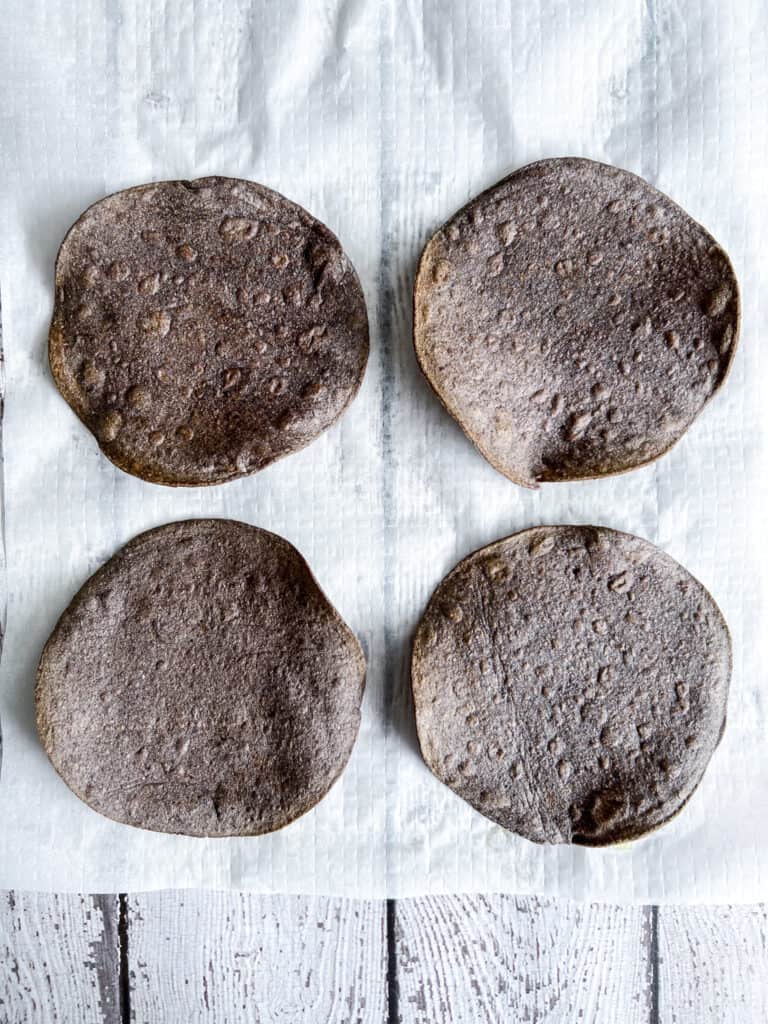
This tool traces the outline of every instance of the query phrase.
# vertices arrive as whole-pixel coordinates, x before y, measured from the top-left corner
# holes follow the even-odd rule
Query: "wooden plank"
[[[720,1024],[764,1024],[768,1019],[768,906],[713,907],[659,907],[658,916],[660,1021],[671,1024],[698,1024],[711,1021]]]
[[[130,992],[130,1019],[140,1024],[154,1024],[158,1021],[211,1022],[346,1022],[381,1024],[386,1018],[386,951],[385,903],[320,897],[262,897],[232,893],[201,893],[188,891],[128,896],[128,935],[127,956]]]
[[[389,1020],[410,1024],[432,1024],[436,1021],[450,1021],[454,1024],[496,1024],[500,1021],[553,1022],[646,1022],[651,1018],[653,975],[649,961],[650,936],[649,913],[646,908],[578,904],[547,899],[494,896],[435,897],[399,901],[395,906],[395,951],[399,974]]]
[[[84,896],[5,892],[0,895],[0,1020],[5,1024],[20,1024],[76,1021],[80,1024],[118,1024],[120,1019],[117,994],[118,956],[116,933],[116,898],[109,896]]]

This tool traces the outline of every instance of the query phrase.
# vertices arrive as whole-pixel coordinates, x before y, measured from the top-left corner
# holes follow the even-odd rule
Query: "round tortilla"
[[[484,548],[464,559],[438,586],[418,628],[413,648],[412,683],[422,757],[435,775],[481,813],[519,835],[538,843],[570,843],[598,846],[637,838],[665,823],[682,808],[699,783],[724,729],[731,664],[730,634],[721,613],[706,589],[674,560],[645,540],[601,527],[559,526],[525,530]]]
[[[358,732],[366,665],[358,642],[321,591],[303,558],[287,541],[267,531],[227,520],[193,520],[169,524],[137,536],[89,579],[59,620],[43,652],[38,674],[36,704],[39,735],[54,767],[73,792],[98,812],[123,823],[157,831],[200,836],[256,835],[280,829],[310,809],[324,796],[344,768]]]
[[[309,444],[338,418],[358,391],[366,365],[369,345],[366,306],[357,275],[333,233],[294,202],[256,183],[212,176],[201,180],[152,183],[116,193],[92,205],[71,228],[59,251],[56,266],[56,299],[49,339],[49,360],[57,388],[95,437],[104,453],[121,469],[151,482],[170,485],[209,485],[248,475]]]
[[[486,459],[509,479],[524,486],[616,474],[649,463],[671,448],[722,384],[733,359],[739,327],[739,293],[730,259],[709,233],[666,196],[632,173],[589,160],[565,158],[541,161],[522,168],[470,202],[433,235],[421,255],[414,295],[414,342],[419,365],[444,405]]]

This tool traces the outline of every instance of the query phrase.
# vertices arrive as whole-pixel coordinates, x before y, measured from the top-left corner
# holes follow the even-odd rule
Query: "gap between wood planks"
[[[658,929],[658,906],[653,905],[644,908],[648,921],[648,945],[647,958],[649,981],[648,987],[650,999],[649,1014],[649,1024],[659,1024],[659,952]]]
[[[118,943],[118,960],[119,968],[118,985],[120,1024],[130,1024],[132,1019],[131,1012],[131,995],[129,962],[128,894],[121,892],[118,896],[118,925],[117,929]]]
[[[400,1021],[399,1010],[399,991],[397,973],[396,918],[396,901],[389,898],[386,902],[386,933],[387,955],[387,976],[386,981],[388,1024],[396,1024]]]

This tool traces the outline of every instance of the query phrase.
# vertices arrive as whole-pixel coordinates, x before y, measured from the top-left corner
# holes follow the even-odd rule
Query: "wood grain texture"
[[[0,893],[0,1024],[36,1022],[232,1022],[401,1022],[405,1024],[526,1021],[569,1024],[573,1021],[666,1024],[761,1024],[768,1019],[768,907],[625,907],[579,904],[532,897],[482,896],[432,897],[386,903],[311,897],[266,897],[244,894],[175,891],[125,897]]]
[[[130,995],[130,1019],[138,1024],[155,1024],[160,1021],[223,1022],[227,1024],[281,1022],[348,1022],[356,1024],[379,1024],[386,1019],[386,948],[384,903],[319,897],[261,897],[228,893],[164,892],[128,897],[128,960]]]
[[[395,908],[395,938],[398,968],[397,1011],[389,1018],[407,1024],[428,1024],[443,1020],[458,1024],[495,1024],[502,1021],[558,1022],[585,1021],[630,1024],[649,1021],[652,1002],[652,973],[649,967],[648,916],[644,908],[584,905],[546,899],[493,896],[466,896],[398,901]]]
[[[760,1024],[768,1020],[768,906],[728,907],[662,907],[658,909],[659,983],[660,1021],[664,1024],[692,1024],[696,1022],[716,1022],[720,1024]]]
[[[47,1024],[53,1022],[88,1024],[116,1024],[120,1021],[118,1003],[118,957],[116,927],[116,897],[38,894],[34,893],[1,893],[0,898],[0,1021],[4,1024]]]

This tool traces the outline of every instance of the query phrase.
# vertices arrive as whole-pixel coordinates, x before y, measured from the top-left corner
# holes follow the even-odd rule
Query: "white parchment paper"
[[[480,3],[439,0],[171,0],[156,2],[6,0],[0,33],[0,280],[8,388],[3,434],[8,605],[0,700],[4,739],[0,800],[0,887],[108,891],[193,886],[372,896],[471,891],[535,892],[612,901],[756,901],[768,898],[767,613],[765,340],[768,228],[768,9],[765,2],[574,0]],[[640,534],[667,550],[709,586],[732,626],[735,660],[728,728],[701,787],[682,815],[647,840],[609,851],[536,847],[489,823],[431,776],[417,755],[407,672],[409,637],[434,585],[467,552],[520,528],[551,522],[595,522]],[[46,637],[77,587],[117,548],[145,527],[197,514],[234,517],[274,530],[296,544],[365,647],[370,669],[360,737],[343,779],[314,811],[276,835],[253,839],[199,840],[153,834],[109,822],[80,803],[56,776],[36,739],[33,714],[34,673]],[[652,466],[615,479],[522,490],[493,472],[442,410],[417,371],[410,341],[410,297],[415,260],[429,233],[472,195],[531,159],[566,154],[586,155],[634,170],[665,191],[705,224],[729,251],[742,284],[744,312],[741,344],[729,382],[674,451]],[[146,180],[212,174],[243,176],[275,187],[319,216],[338,234],[361,275],[372,321],[372,355],[362,392],[339,424],[306,450],[249,479],[209,489],[167,490],[126,476],[110,464],[55,390],[45,359],[55,253],[66,229],[85,206],[111,191]]]

